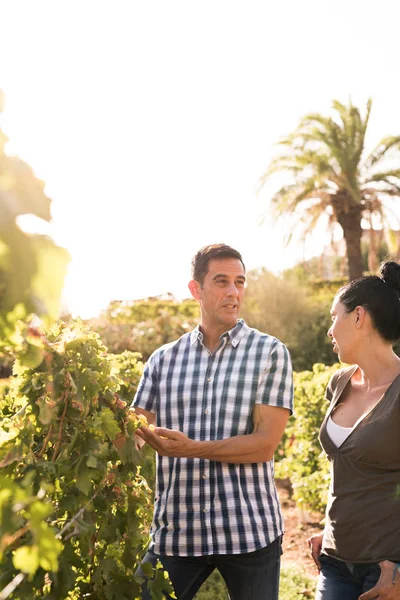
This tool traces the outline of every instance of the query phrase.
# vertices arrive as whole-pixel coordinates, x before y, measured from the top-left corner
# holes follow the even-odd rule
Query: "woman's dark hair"
[[[362,306],[369,312],[374,326],[382,338],[390,342],[394,342],[400,338],[400,265],[393,261],[386,261],[381,266],[378,275],[366,276],[360,278],[352,281],[343,287],[338,291],[337,296],[344,306],[346,311],[351,312],[358,306]]]
[[[245,266],[241,254],[233,248],[223,243],[208,245],[202,248],[197,252],[192,261],[192,278],[197,281],[202,285],[205,277],[208,271],[209,262],[214,259],[233,258],[240,260],[245,271]]]

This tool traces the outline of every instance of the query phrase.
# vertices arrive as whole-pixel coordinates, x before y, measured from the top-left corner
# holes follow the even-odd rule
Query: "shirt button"
[[[208,412],[208,409],[205,409],[204,412],[204,414],[208,414],[209,410]]]
[[[207,510],[205,507],[203,510],[203,513],[206,513],[207,511]]]
[[[206,479],[207,477],[206,473],[205,475],[204,473],[202,476],[202,479]]]

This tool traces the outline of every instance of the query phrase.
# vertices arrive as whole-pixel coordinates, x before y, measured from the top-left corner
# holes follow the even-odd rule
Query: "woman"
[[[400,486],[400,358],[394,353],[392,345],[400,336],[400,266],[394,262],[387,262],[382,265],[378,276],[366,276],[351,282],[339,290],[332,305],[332,324],[328,332],[340,360],[353,366],[339,370],[330,380],[326,393],[330,406],[320,431],[320,441],[331,462],[331,480],[324,532],[309,539],[312,556],[320,572],[318,582],[316,600],[341,600],[400,599]]]

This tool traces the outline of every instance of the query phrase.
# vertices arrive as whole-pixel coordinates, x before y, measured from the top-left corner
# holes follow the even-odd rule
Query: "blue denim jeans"
[[[214,569],[218,569],[226,584],[231,600],[278,600],[281,547],[282,538],[280,537],[264,548],[247,554],[215,555],[200,557],[159,556],[148,550],[143,562],[151,562],[154,566],[159,558],[168,573],[178,600],[189,600],[193,598],[205,580],[210,576]],[[150,596],[145,589],[142,593],[142,600],[150,600]],[[139,567],[137,574],[141,574],[141,568]]]
[[[345,562],[323,554],[320,557],[321,569],[317,585],[316,600],[357,600],[361,594],[373,588],[379,580],[381,570],[377,563],[353,563]]]

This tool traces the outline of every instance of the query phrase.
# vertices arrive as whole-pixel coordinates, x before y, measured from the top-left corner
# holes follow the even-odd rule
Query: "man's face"
[[[216,328],[221,330],[221,332],[229,330],[236,325],[239,310],[242,300],[245,284],[245,272],[242,264],[240,260],[235,258],[224,258],[210,260],[207,273],[202,284],[196,281],[190,282],[189,286],[193,296],[199,301],[201,307],[202,321],[202,325],[209,328]]]

